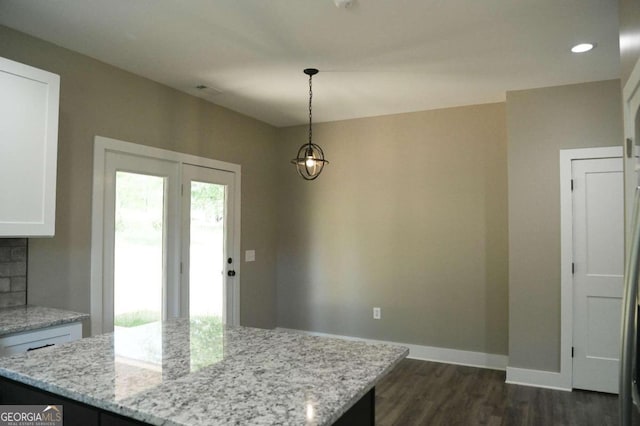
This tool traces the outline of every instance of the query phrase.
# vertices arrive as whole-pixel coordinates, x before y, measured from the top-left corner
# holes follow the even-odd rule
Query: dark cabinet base
[[[0,404],[5,405],[63,405],[63,421],[65,426],[138,426],[147,424],[131,419],[75,401],[20,383],[4,378],[0,378]],[[335,422],[333,426],[373,426],[375,422],[375,388],[373,388],[357,402]]]
[[[147,424],[121,416],[78,402],[20,383],[4,378],[0,378],[0,404],[5,405],[9,404],[14,405],[63,405],[63,426],[138,426]]]
[[[375,426],[375,388],[373,388],[357,402],[334,423],[334,426]]]

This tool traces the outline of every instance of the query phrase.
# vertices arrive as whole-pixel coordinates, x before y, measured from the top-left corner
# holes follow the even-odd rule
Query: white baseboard
[[[506,355],[492,354],[479,352],[458,350],[453,349],[425,346],[404,344],[411,349],[409,358],[428,361],[432,361],[453,364],[477,367],[504,371],[508,363],[508,358]]]
[[[538,370],[534,370],[510,367],[506,367],[506,383],[552,389],[566,391],[571,391],[571,384],[567,377],[563,377],[562,373]]]
[[[394,344],[404,346],[409,348],[409,353],[408,358],[429,361],[491,369],[498,370],[505,370],[508,363],[508,357],[505,355],[491,354],[479,352],[467,351],[435,347],[394,342],[369,339],[347,336],[316,332],[293,329],[278,327],[279,330],[294,332],[312,335],[339,338],[349,340],[363,341],[373,343]]]

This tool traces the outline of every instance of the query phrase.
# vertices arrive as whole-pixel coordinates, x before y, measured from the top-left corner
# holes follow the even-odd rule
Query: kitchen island
[[[114,332],[58,346],[0,359],[0,389],[0,403],[46,403],[42,396],[66,398],[65,425],[73,423],[71,408],[80,417],[84,408],[96,413],[96,424],[125,424],[128,419],[154,425],[237,425],[306,424],[330,425],[343,419],[373,424],[374,388],[377,382],[409,353],[404,347],[310,336],[286,331],[224,326],[209,319],[191,320],[179,319],[129,328],[117,328]],[[16,401],[17,395],[21,395],[30,401]]]

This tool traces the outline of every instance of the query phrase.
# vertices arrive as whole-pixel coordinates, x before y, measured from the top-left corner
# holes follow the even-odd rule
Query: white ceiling
[[[313,80],[313,121],[330,121],[505,100],[505,91],[619,78],[618,20],[616,0],[356,0],[350,9],[339,9],[329,0],[0,0],[0,24],[14,28],[277,126],[300,124],[308,120],[308,81],[302,70],[310,66],[321,70]],[[579,56],[568,51],[572,45],[584,41],[597,42],[597,49]],[[211,88],[200,92],[194,87],[201,83]]]

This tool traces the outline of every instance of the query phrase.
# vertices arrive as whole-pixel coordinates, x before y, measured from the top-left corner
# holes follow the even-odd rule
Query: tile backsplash
[[[28,240],[25,238],[0,238],[0,307],[18,306],[26,304],[27,267],[28,247]]]

